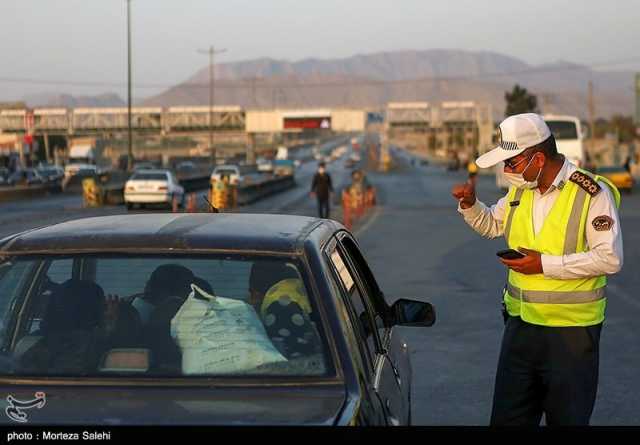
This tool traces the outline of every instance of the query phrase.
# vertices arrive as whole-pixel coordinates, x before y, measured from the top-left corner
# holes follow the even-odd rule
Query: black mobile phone
[[[511,260],[514,259],[518,259],[523,258],[526,256],[524,254],[516,250],[512,249],[505,249],[507,250],[502,250],[497,252],[496,255],[502,258]]]

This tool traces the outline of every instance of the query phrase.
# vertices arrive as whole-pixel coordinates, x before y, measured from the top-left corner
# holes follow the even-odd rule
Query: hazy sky
[[[170,85],[180,82],[208,63],[208,58],[195,52],[212,44],[229,50],[216,59],[220,62],[237,61],[261,57],[295,60],[311,57],[322,58],[346,57],[356,54],[403,49],[419,50],[437,48],[493,51],[516,57],[533,64],[564,60],[591,65],[603,62],[636,59],[635,63],[618,64],[609,69],[640,69],[640,0],[436,0],[132,0],[132,11],[134,83]],[[3,51],[0,66],[0,100],[15,100],[26,94],[45,92],[87,94],[111,91],[126,95],[126,0],[0,0],[0,47]],[[6,80],[24,78],[76,82],[105,82],[114,86],[55,85],[15,83]],[[156,94],[161,90],[136,87],[135,98]]]

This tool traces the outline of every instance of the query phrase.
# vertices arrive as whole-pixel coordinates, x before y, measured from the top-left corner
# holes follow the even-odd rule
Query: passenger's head
[[[191,291],[190,284],[194,282],[194,274],[187,268],[177,264],[165,264],[156,268],[147,282],[144,290],[145,296],[148,301],[156,304],[161,302],[168,297],[175,296],[186,298]]]
[[[292,303],[296,303],[304,313],[309,314],[311,310],[310,304],[301,279],[297,278],[288,278],[275,282],[267,291],[261,304],[259,313],[263,317],[267,309],[271,304],[278,303],[286,306]]]
[[[101,287],[90,281],[70,279],[63,283],[52,293],[43,322],[43,329],[48,333],[58,333],[78,330],[89,331],[98,326],[102,321],[105,309],[105,296]]]
[[[249,303],[257,309],[259,309],[263,299],[268,290],[275,284],[282,280],[289,278],[299,278],[297,271],[293,266],[288,266],[285,262],[279,261],[255,261],[252,267],[249,279],[249,295],[250,299]]]

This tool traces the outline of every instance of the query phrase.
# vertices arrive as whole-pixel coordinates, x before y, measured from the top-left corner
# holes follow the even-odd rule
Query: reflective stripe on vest
[[[562,280],[547,278],[542,274],[526,275],[509,270],[509,277],[504,299],[509,315],[519,316],[525,321],[535,324],[549,326],[586,326],[602,322],[606,305],[605,291],[606,277],[602,276],[568,280]],[[533,207],[534,191],[511,189],[507,196],[509,204],[504,223],[504,233],[509,247],[515,249],[522,247],[538,251],[544,254],[558,256],[587,251],[584,240],[589,206],[591,196],[575,183],[568,182],[560,192],[539,233],[535,234],[533,224]],[[617,204],[619,205],[619,193],[609,181],[603,180],[611,189]]]
[[[603,287],[590,291],[554,292],[556,291],[531,291],[523,290],[514,286],[509,283],[507,286],[507,291],[513,298],[517,298],[524,302],[532,303],[555,304],[575,304],[591,302],[605,298],[605,288]]]

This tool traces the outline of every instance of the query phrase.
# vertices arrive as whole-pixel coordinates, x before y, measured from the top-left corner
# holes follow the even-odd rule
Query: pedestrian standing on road
[[[311,188],[311,196],[315,195],[318,203],[318,213],[320,218],[329,218],[330,210],[330,196],[333,191],[331,177],[326,170],[325,163],[320,161],[317,172],[314,176]]]
[[[595,403],[598,380],[600,333],[605,316],[607,275],[618,273],[623,264],[623,244],[618,212],[620,193],[610,181],[578,168],[557,152],[555,140],[541,116],[531,113],[510,116],[500,124],[500,145],[476,160],[479,168],[488,168],[504,160],[504,173],[511,186],[506,196],[489,208],[476,199],[474,184],[468,183],[454,186],[452,193],[459,203],[458,210],[470,226],[483,237],[492,238],[504,235],[509,248],[520,251],[524,256],[518,259],[499,259],[508,269],[508,279],[502,295],[505,326],[496,376],[491,425],[539,425],[543,413],[548,425],[588,425]]]

